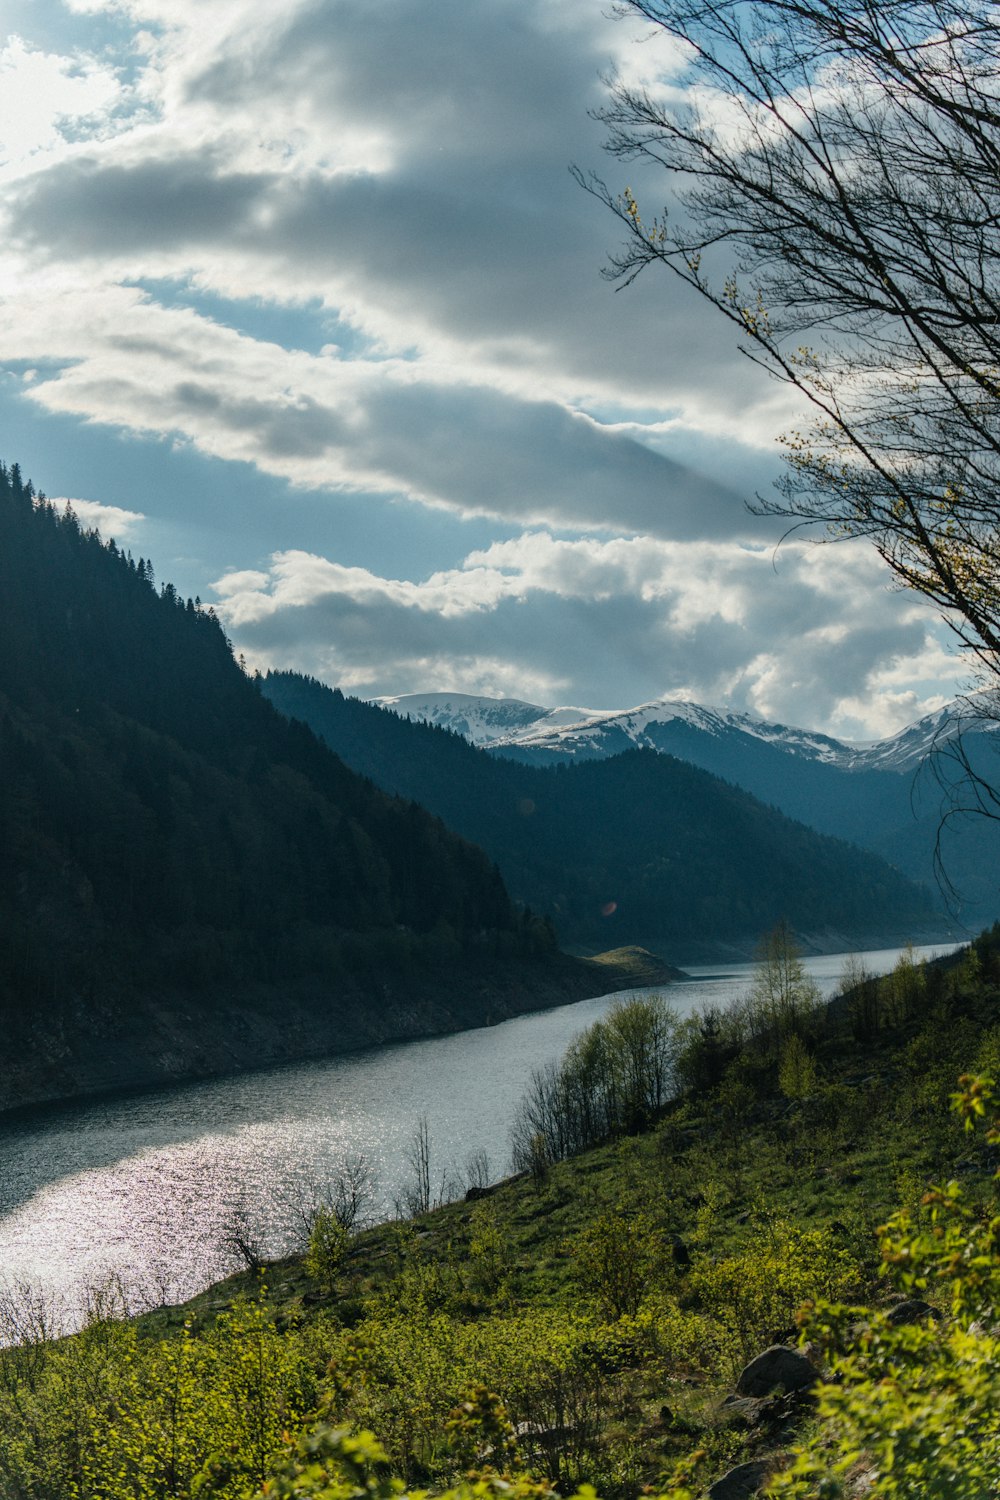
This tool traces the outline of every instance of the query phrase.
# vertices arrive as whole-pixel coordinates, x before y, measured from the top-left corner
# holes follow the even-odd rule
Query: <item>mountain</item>
[[[489,747],[496,754],[539,767],[603,759],[636,746],[675,756],[720,776],[816,830],[846,839],[880,855],[918,882],[935,883],[940,872],[950,884],[949,905],[957,921],[971,930],[992,922],[1000,909],[1000,833],[994,820],[958,813],[941,822],[948,810],[970,805],[962,755],[987,782],[1000,784],[1000,738],[992,721],[971,716],[964,704],[949,705],[881,741],[857,746],[819,733],[679,700],[658,700],[626,711],[541,709],[537,717],[487,741],[476,735],[471,717],[468,732],[440,709],[435,721]],[[478,717],[502,723],[504,700],[478,699]],[[414,695],[401,701],[413,717],[428,717],[422,706],[434,695]]]
[[[798,758],[855,772],[874,770],[915,771],[937,747],[951,742],[960,731],[969,736],[995,733],[997,727],[992,721],[971,717],[963,702],[950,704],[880,741],[857,745],[828,735],[677,699],[659,699],[627,710],[600,710],[565,706],[549,709],[515,699],[497,699],[459,694],[410,694],[371,700],[401,715],[455,731],[476,744],[537,763],[605,757],[633,747],[668,750],[672,743],[685,747],[692,732],[722,743],[739,744],[751,739]]]
[[[519,731],[533,726],[546,717],[546,709],[515,699],[494,699],[463,694],[423,694],[384,697],[373,700],[377,706],[389,709],[403,718],[411,718],[451,730],[478,745],[504,743]]]
[[[166,584],[157,591],[148,561],[135,561],[35,495],[18,470],[0,465],[0,1000],[0,1105],[226,1069],[466,1024],[608,988],[607,977],[555,953],[551,930],[514,908],[492,861],[420,808],[388,797],[346,767],[310,730],[278,714],[238,665],[216,617]]]
[[[270,673],[262,682],[264,694],[283,712],[310,725],[345,761],[384,788],[420,802],[494,857],[513,896],[552,916],[562,940],[586,948],[633,942],[664,949],[671,961],[682,963],[713,944],[752,948],[763,932],[785,917],[802,933],[834,932],[852,939],[942,925],[927,894],[879,859],[808,829],[702,769],[648,749],[568,766],[534,767],[479,750],[455,733],[351,698],[295,673]]]
[[[460,734],[478,746],[484,747],[531,743],[536,734],[544,735],[565,726],[571,730],[589,721],[615,717],[613,712],[566,706],[550,709],[519,699],[501,699],[458,693],[420,693],[379,697],[369,701],[402,717],[434,725]]]

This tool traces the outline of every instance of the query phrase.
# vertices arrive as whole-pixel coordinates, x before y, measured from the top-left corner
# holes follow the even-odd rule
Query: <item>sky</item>
[[[613,75],[681,94],[685,59],[668,37],[612,16],[604,0],[0,0],[0,455],[106,535],[153,561],[157,577],[214,606],[251,666],[293,668],[362,696],[447,690],[607,709],[681,696],[863,741],[893,732],[966,686],[963,666],[930,607],[897,589],[869,545],[789,539],[746,507],[780,472],[778,437],[800,418],[792,396],[741,356],[723,319],[665,270],[618,291],[600,273],[621,234],[615,218],[570,175],[574,165],[660,208],[668,185],[606,156],[598,111]]]

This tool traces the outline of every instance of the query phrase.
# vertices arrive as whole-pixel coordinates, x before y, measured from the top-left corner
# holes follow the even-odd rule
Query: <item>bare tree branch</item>
[[[623,287],[653,263],[667,266],[738,328],[744,353],[804,396],[814,415],[807,429],[785,437],[786,469],[777,495],[754,508],[799,523],[823,523],[827,538],[868,537],[901,582],[935,602],[986,682],[1000,679],[1000,10],[986,0],[960,5],[950,0],[758,0],[626,0],[617,9],[664,29],[685,44],[688,89],[659,94],[618,82],[603,117],[615,158],[652,164],[666,173],[671,207],[651,217],[627,187],[617,194],[596,178],[578,178],[615,213],[626,234],[606,273]],[[983,787],[980,811],[993,806]]]

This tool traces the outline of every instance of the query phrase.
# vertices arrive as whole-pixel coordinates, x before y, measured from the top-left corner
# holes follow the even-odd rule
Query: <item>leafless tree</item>
[[[465,1177],[467,1189],[473,1189],[482,1190],[488,1187],[492,1180],[492,1171],[489,1156],[485,1149],[480,1148],[468,1156],[466,1160]]]
[[[607,274],[624,285],[653,263],[668,267],[737,327],[745,354],[800,393],[813,413],[811,427],[785,436],[786,472],[776,497],[758,501],[758,509],[798,523],[825,522],[828,537],[868,537],[899,580],[936,603],[987,682],[1000,680],[1000,8],[987,0],[626,0],[618,9],[668,32],[682,43],[687,73],[660,90],[618,84],[604,116],[613,155],[662,168],[672,197],[668,210],[651,214],[629,189],[611,190],[597,178],[580,179],[615,212],[628,233]]]
[[[319,1213],[330,1214],[348,1234],[365,1226],[376,1193],[377,1176],[370,1158],[363,1152],[346,1153],[334,1166],[328,1179],[321,1183],[312,1182],[301,1184],[284,1202],[286,1224],[296,1246],[304,1250],[309,1241],[313,1226]]]
[[[328,1206],[340,1226],[349,1233],[362,1226],[376,1190],[376,1175],[370,1159],[362,1152],[345,1154],[334,1170],[328,1189]]]
[[[220,1239],[222,1247],[229,1258],[246,1270],[257,1273],[262,1267],[266,1258],[263,1230],[259,1222],[245,1201],[238,1201],[229,1207],[222,1222]]]
[[[404,1205],[411,1216],[428,1212],[432,1205],[431,1182],[431,1149],[428,1116],[422,1113],[416,1124],[406,1152],[406,1158],[410,1171],[410,1179],[404,1191]]]
[[[70,1325],[65,1306],[44,1290],[22,1279],[0,1284],[0,1384],[14,1400],[19,1400],[22,1389],[34,1390],[43,1373],[47,1355],[47,1345],[67,1332]]]

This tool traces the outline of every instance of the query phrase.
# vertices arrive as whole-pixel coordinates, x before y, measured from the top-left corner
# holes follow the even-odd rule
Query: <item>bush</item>
[[[517,1111],[512,1132],[512,1158],[516,1170],[536,1170],[540,1154],[548,1162],[562,1160],[614,1135],[642,1129],[675,1092],[679,1026],[673,1009],[661,995],[615,1001],[605,1016],[572,1040],[561,1062],[535,1071]]]
[[[786,1337],[794,1327],[796,1310],[807,1299],[843,1297],[855,1289],[860,1274],[857,1264],[829,1230],[804,1230],[776,1219],[761,1226],[761,1239],[748,1249],[716,1261],[699,1260],[692,1270],[688,1287],[690,1295],[724,1329],[733,1369],[748,1360],[767,1344]]]
[[[664,1272],[663,1236],[646,1213],[618,1209],[601,1215],[571,1244],[577,1280],[584,1290],[598,1297],[607,1314],[616,1319],[636,1314],[653,1279]]]
[[[306,1271],[328,1296],[333,1295],[347,1249],[349,1238],[348,1230],[333,1209],[319,1209],[315,1214],[310,1231],[308,1247],[305,1258]]]
[[[826,1305],[807,1309],[802,1321],[805,1334],[823,1345],[831,1377],[819,1390],[819,1410],[824,1427],[816,1444],[798,1451],[790,1470],[772,1487],[775,1495],[839,1497],[848,1494],[848,1480],[861,1459],[874,1479],[873,1493],[886,1500],[981,1500],[995,1493],[1000,1459],[1000,1342],[996,1326],[1000,1308],[1000,1218],[986,1218],[967,1205],[957,1183],[928,1190],[916,1211],[904,1207],[880,1232],[883,1264],[909,1296],[933,1292],[948,1299],[950,1318],[894,1328],[885,1317],[866,1313],[859,1338],[860,1309]],[[991,1080],[964,1078],[953,1101],[970,1127],[994,1103]],[[986,1137],[992,1144],[1000,1140],[1000,1130],[993,1126]]]

